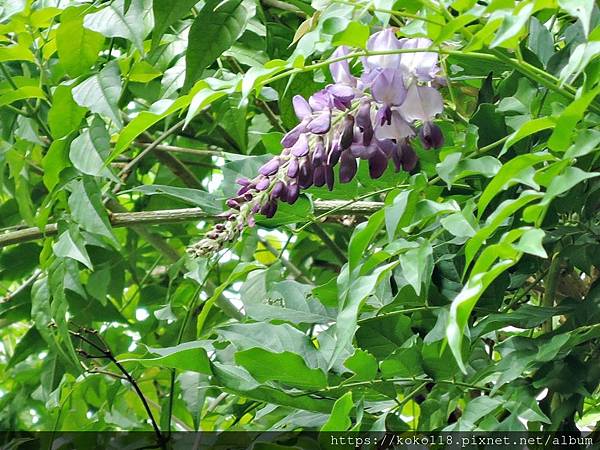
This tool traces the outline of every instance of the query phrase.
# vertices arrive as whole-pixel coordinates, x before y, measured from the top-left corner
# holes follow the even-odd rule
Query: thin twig
[[[159,443],[163,444],[165,441],[148,403],[144,395],[136,381],[132,376],[115,357],[110,349],[107,345],[94,330],[81,330],[85,332],[90,332],[100,340],[104,346],[104,348],[93,341],[80,332],[69,330],[70,334],[75,337],[86,343],[101,353],[104,357],[110,361],[119,369],[126,379],[132,386],[140,399],[149,418]]]
[[[179,223],[200,220],[222,220],[221,214],[209,213],[199,208],[183,208],[185,209],[162,210],[142,212],[119,212],[111,213],[109,217],[112,227],[134,227],[143,225]],[[314,211],[322,218],[328,215],[369,214],[377,211],[383,207],[383,202],[350,202],[333,200],[331,201],[314,201]],[[36,227],[25,228],[6,233],[0,235],[0,248],[10,245],[39,239],[56,235],[58,231],[57,223],[50,223],[42,230]],[[148,231],[145,227],[139,227],[141,232]],[[178,255],[175,260],[179,259]]]

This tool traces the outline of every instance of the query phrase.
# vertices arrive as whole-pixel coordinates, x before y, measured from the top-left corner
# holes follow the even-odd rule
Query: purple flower
[[[328,165],[324,165],[325,171],[325,180],[329,191],[332,191],[334,187],[334,176],[333,167]]]
[[[303,97],[299,95],[295,95],[292,100],[294,110],[298,119],[303,120],[308,118],[312,115],[312,111],[311,107],[307,101]]]
[[[400,144],[401,154],[401,161],[402,167],[405,171],[410,172],[416,167],[418,161],[418,157],[415,152],[411,145],[405,140]]]
[[[354,117],[351,115],[347,115],[344,119],[342,126],[342,133],[340,137],[339,144],[341,149],[344,150],[348,148],[352,144],[354,136]]]
[[[439,126],[434,123],[430,122],[425,122],[419,131],[419,137],[425,149],[439,148],[444,145],[444,139],[443,134]]]
[[[363,101],[360,106],[355,119],[356,124],[359,128],[362,133],[363,137],[363,145],[369,145],[374,135],[374,131],[372,122],[371,117],[371,103],[368,101]]]
[[[402,48],[402,43],[397,39],[393,30],[388,28],[372,35],[367,42],[367,49],[371,51],[381,51],[398,50]],[[399,69],[401,62],[401,54],[389,54],[385,55],[378,55],[366,57],[363,61],[365,66],[368,71],[374,69],[380,68],[381,69]]]
[[[400,66],[407,76],[413,77],[423,82],[429,82],[435,79],[440,69],[438,65],[438,54],[434,52],[416,52],[412,53],[402,53],[400,60]],[[402,49],[426,49],[432,47],[432,41],[425,38],[418,38],[414,39],[406,39],[402,44]]]
[[[341,183],[348,183],[353,179],[356,174],[357,170],[357,163],[355,158],[348,149],[347,151],[342,152],[340,160],[340,166],[339,177]]]
[[[270,180],[268,177],[264,177],[258,181],[256,185],[256,189],[259,191],[264,191],[268,188],[270,184]]]
[[[374,78],[371,86],[371,90],[373,97],[377,102],[382,103],[390,107],[393,106],[400,106],[404,101],[407,95],[402,74],[400,71],[392,69],[385,69],[378,71],[378,74]]]
[[[326,153],[324,144],[323,139],[319,137],[315,146],[314,151],[312,155],[312,162],[313,166],[317,167],[321,165],[325,162],[326,158]]]
[[[337,142],[334,142],[328,154],[327,163],[329,165],[333,167],[337,164],[339,160],[342,153],[342,150],[339,141],[335,141]]]
[[[328,108],[315,114],[313,119],[308,122],[307,129],[310,132],[316,134],[324,134],[328,132],[331,126],[331,112]]]
[[[396,109],[391,112],[391,122],[388,124],[378,125],[375,131],[375,135],[379,140],[388,139],[394,139],[399,142],[400,140],[411,137],[415,135],[414,131],[410,125],[401,115]]]
[[[327,166],[322,165],[314,168],[313,177],[313,182],[316,187],[321,187],[325,185],[326,181],[325,175],[326,167]]]
[[[298,157],[302,157],[308,154],[309,150],[308,138],[307,138],[306,134],[302,134],[299,138],[297,142],[292,146],[290,150],[292,155]]]
[[[274,186],[270,194],[271,201],[272,200],[277,199],[281,197],[282,197],[282,195],[286,190],[286,184],[281,181],[277,181]]]
[[[377,148],[376,149],[368,160],[370,177],[376,179],[382,176],[386,169],[388,164],[388,159],[385,153],[381,149]]]
[[[293,182],[288,185],[287,192],[287,202],[290,204],[294,204],[298,198],[299,196],[299,187],[297,183]]]
[[[352,75],[349,64],[348,60],[346,59],[336,62],[330,64],[330,71],[332,76],[336,83],[344,84],[350,86],[355,87],[357,82],[356,78]],[[344,46],[340,46],[335,50],[331,56],[332,59],[343,57],[347,56],[350,52],[348,48]]]
[[[405,100],[400,108],[400,111],[404,119],[408,122],[412,122],[418,120],[425,122],[430,121],[443,111],[443,100],[439,92],[433,88],[428,86],[420,86],[413,84],[408,90]]]
[[[308,121],[302,121],[302,122],[292,129],[292,130],[285,134],[281,141],[281,143],[284,148],[288,148],[294,145],[298,140],[301,135],[306,132],[306,127],[307,129],[306,122]]]
[[[265,176],[269,176],[275,174],[278,170],[280,166],[280,163],[279,158],[275,157],[266,163],[259,169],[259,173]]]
[[[298,184],[300,188],[305,189],[309,188],[313,182],[313,169],[311,164],[305,158],[301,160],[299,165]]]
[[[298,176],[299,164],[297,159],[293,158],[292,158],[289,163],[287,172],[287,176],[290,178],[295,178]]]

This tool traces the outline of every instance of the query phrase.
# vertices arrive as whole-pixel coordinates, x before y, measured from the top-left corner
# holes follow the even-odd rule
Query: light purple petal
[[[302,134],[297,141],[291,148],[291,152],[293,156],[300,157],[304,156],[309,153],[309,149],[308,140],[306,134]]]
[[[407,93],[401,72],[391,69],[383,69],[373,81],[371,87],[371,91],[375,100],[378,102],[391,106],[400,106],[405,99]]]
[[[331,114],[329,110],[324,110],[316,115],[308,124],[307,127],[308,131],[315,134],[323,134],[329,131],[331,124]]]
[[[308,102],[300,95],[294,96],[292,101],[293,103],[294,110],[298,119],[302,120],[308,117],[312,114],[312,110]]]
[[[427,121],[431,121],[435,116],[443,111],[443,100],[439,92],[432,87],[424,86],[420,86],[413,84],[409,89],[405,100],[400,108],[400,112],[406,121],[411,122],[416,120]]]
[[[417,52],[413,53],[403,53],[400,62],[403,70],[407,72],[410,76],[415,77],[424,82],[432,81],[439,71],[438,60],[438,54],[434,52]],[[425,49],[431,47],[432,41],[425,38],[418,38],[416,39],[406,39],[402,44],[402,48],[407,49]]]
[[[393,30],[388,28],[372,35],[367,42],[367,49],[373,51],[384,51],[400,49],[402,47],[402,43],[397,39]],[[399,54],[391,54],[387,55],[368,56],[364,61],[369,69],[384,68],[398,69],[400,67],[401,55]]]
[[[340,61],[330,64],[330,71],[334,80],[338,83],[345,84],[351,86],[356,86],[356,78],[352,74],[350,68],[349,63],[347,59]],[[351,52],[346,46],[341,46],[336,49],[331,56],[332,59],[346,56]]]
[[[390,139],[395,139],[399,141],[404,138],[411,137],[415,134],[413,130],[407,122],[403,118],[397,110],[393,110],[391,124],[389,125],[377,126],[375,130],[375,135],[379,140]]]

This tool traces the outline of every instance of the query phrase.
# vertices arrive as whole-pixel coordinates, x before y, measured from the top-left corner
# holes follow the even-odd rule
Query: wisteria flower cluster
[[[230,210],[223,215],[224,221],[218,224],[199,242],[189,250],[195,256],[208,255],[220,250],[226,242],[232,242],[245,227],[254,225],[256,213],[270,218],[275,215],[279,202],[295,203],[302,189],[326,186],[331,191],[334,186],[334,167],[339,167],[339,183],[349,183],[357,173],[359,159],[368,162],[370,176],[375,179],[383,175],[391,159],[396,171],[412,171],[419,161],[410,141],[418,136],[425,149],[438,148],[444,144],[441,130],[432,120],[443,111],[443,99],[436,88],[444,83],[439,74],[438,53],[425,50],[431,47],[431,41],[423,38],[409,39],[398,39],[392,29],[385,29],[372,35],[368,40],[367,49],[374,54],[362,58],[363,74],[356,78],[352,73],[348,59],[351,51],[345,47],[338,47],[333,54],[330,69],[334,83],[317,92],[307,100],[299,95],[294,97],[293,106],[300,123],[282,138],[283,152],[262,166],[254,179],[238,179],[239,189],[236,197],[226,200]]]

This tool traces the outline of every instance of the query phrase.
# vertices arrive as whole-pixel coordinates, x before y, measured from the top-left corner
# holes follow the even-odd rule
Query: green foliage
[[[454,1],[318,1],[260,2],[251,0],[62,2],[36,0],[9,2],[0,7],[0,327],[0,428],[20,430],[154,430],[282,430],[303,428],[322,431],[407,430],[565,430],[597,426],[599,394],[600,304],[599,100],[600,10],[592,0]],[[421,165],[410,174],[389,169],[380,179],[371,180],[364,160],[352,183],[306,190],[296,204],[282,206],[271,220],[257,215],[257,222],[213,259],[193,259],[184,251],[224,218],[225,200],[237,191],[236,178],[252,176],[268,157],[281,151],[280,138],[297,123],[292,106],[293,95],[309,96],[331,81],[327,61],[336,45],[352,46],[352,70],[370,34],[390,24],[401,37],[427,37],[442,59],[444,114],[436,119],[446,138],[441,150],[416,149]]]

